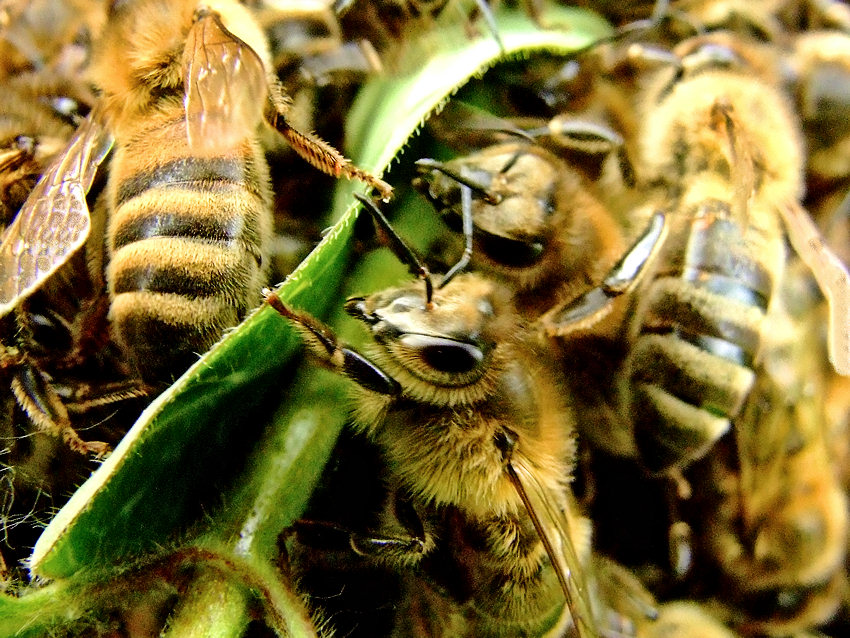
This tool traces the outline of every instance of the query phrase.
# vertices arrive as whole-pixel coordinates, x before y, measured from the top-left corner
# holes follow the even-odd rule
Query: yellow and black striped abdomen
[[[265,242],[271,227],[268,169],[258,144],[250,139],[231,151],[211,156],[193,156],[187,145],[182,119],[162,128],[134,136],[132,142],[118,147],[111,166],[110,185],[111,214],[108,243],[111,258],[107,273],[112,302],[111,317],[120,341],[126,346],[145,380],[166,380],[179,374],[220,337],[223,330],[238,323],[249,309],[258,304],[263,281]]]
[[[760,348],[764,317],[782,266],[784,249],[780,237],[753,225],[744,228],[730,215],[728,203],[710,199],[679,219],[666,245],[663,264],[641,295],[640,323],[629,363],[636,444],[642,460],[649,471],[660,472],[676,465],[683,466],[701,456],[730,428],[730,421],[740,412],[754,381],[753,365]]]

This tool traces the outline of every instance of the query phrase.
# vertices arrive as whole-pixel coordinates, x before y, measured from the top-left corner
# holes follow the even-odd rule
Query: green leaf
[[[588,46],[611,33],[609,25],[597,15],[577,8],[548,5],[540,19],[548,27],[542,30],[523,10],[504,8],[496,15],[500,38],[505,50],[500,50],[498,42],[488,33],[483,21],[476,26],[482,35],[470,41],[467,26],[462,21],[430,31],[417,41],[411,42],[398,67],[411,70],[402,76],[392,75],[370,82],[363,88],[349,114],[347,125],[347,138],[351,154],[367,170],[383,171],[405,146],[412,134],[461,87],[499,62],[543,52],[559,55],[566,55]]]
[[[300,511],[326,459],[344,417],[344,401],[336,398],[342,380],[308,376],[299,379],[289,401],[264,433],[262,427],[280,399],[280,388],[292,376],[290,358],[297,345],[293,330],[271,308],[263,307],[230,333],[150,405],[113,453],[62,509],[36,544],[30,563],[35,575],[66,579],[87,566],[112,564],[164,545],[199,518],[239,471],[242,476],[222,515],[211,523],[210,534],[221,540],[231,538],[240,552],[268,556],[278,532]],[[348,125],[352,159],[359,165],[381,175],[422,123],[463,84],[502,59],[544,51],[559,54],[585,47],[610,32],[603,20],[580,10],[551,6],[542,18],[550,28],[542,31],[522,11],[502,7],[497,16],[503,51],[482,24],[479,37],[470,40],[463,22],[437,26],[411,46],[400,67],[414,69],[406,74],[375,79],[364,86],[350,113]],[[337,286],[347,266],[354,223],[359,207],[351,203],[352,185],[341,184],[336,201],[336,226],[279,289],[280,296],[292,305],[320,315],[336,297]],[[252,520],[256,526],[247,548],[237,546]],[[293,454],[293,439],[306,444]],[[259,438],[253,456],[248,452]]]

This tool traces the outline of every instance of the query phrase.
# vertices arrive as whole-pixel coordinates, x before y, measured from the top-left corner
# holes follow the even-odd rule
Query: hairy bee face
[[[489,200],[473,193],[472,214],[475,231],[476,250],[472,253],[504,270],[533,268],[543,258],[552,232],[550,220],[555,208],[555,195],[559,165],[542,157],[540,149],[518,144],[496,145],[472,155],[447,162],[445,167],[477,184],[488,193]],[[460,228],[460,211],[461,203],[460,184],[450,176],[437,170],[424,173],[421,188],[440,209],[449,224]]]
[[[476,276],[460,276],[452,285],[436,291],[431,303],[427,305],[422,287],[416,284],[380,292],[364,298],[351,298],[346,305],[347,312],[368,325],[375,344],[375,359],[412,394],[453,397],[449,403],[481,396],[475,389],[478,385],[490,386],[487,382],[499,360],[497,352],[500,335],[510,322],[499,309],[507,305],[505,294],[497,284]]]

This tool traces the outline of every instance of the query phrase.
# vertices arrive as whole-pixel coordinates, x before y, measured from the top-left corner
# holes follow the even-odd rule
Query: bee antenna
[[[391,225],[387,219],[373,201],[360,193],[355,193],[355,197],[362,204],[372,217],[378,231],[378,239],[380,243],[390,249],[403,264],[407,265],[411,273],[424,280],[426,289],[426,308],[431,306],[433,295],[433,285],[429,270]]]
[[[553,566],[558,566],[555,549],[527,493],[523,484],[512,463],[512,456],[518,442],[518,435],[512,430],[506,428],[496,435],[496,445],[502,454],[506,472],[511,483],[520,498],[530,517],[533,525]],[[555,573],[570,608],[574,609],[572,593],[561,570],[556,569]]]
[[[477,6],[496,42],[501,52],[504,53],[505,49],[504,44],[501,38],[494,14],[487,0],[475,0]]]
[[[488,130],[519,138],[530,143],[535,143],[538,137],[540,137],[539,129],[526,130],[515,127],[495,127]]]
[[[427,158],[423,158],[414,162],[417,166],[439,171],[462,185],[467,187],[474,192],[479,194],[488,204],[495,205],[499,204],[502,198],[497,194],[491,192],[488,187],[476,181],[470,177],[463,175],[454,170],[449,168],[444,164],[435,160]]]
[[[524,150],[518,149],[499,171],[499,174],[504,174],[508,172],[516,164],[520,157],[524,154]]]
[[[468,186],[461,184],[460,191],[461,195],[462,227],[465,243],[464,250],[462,256],[446,274],[441,282],[439,288],[443,287],[468,265],[471,259],[473,246],[472,192]]]

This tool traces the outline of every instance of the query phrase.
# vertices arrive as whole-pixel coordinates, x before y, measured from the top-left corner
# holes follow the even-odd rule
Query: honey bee
[[[239,3],[228,0],[207,6],[184,0],[151,0],[113,5],[102,39],[96,44],[91,76],[102,92],[101,100],[78,130],[60,159],[51,166],[1,240],[0,253],[4,283],[1,308],[4,313],[33,291],[85,241],[90,225],[85,194],[114,140],[106,197],[109,211],[107,280],[112,304],[110,314],[119,342],[125,346],[145,380],[161,381],[187,366],[252,307],[263,278],[271,201],[267,167],[258,141],[261,124],[267,122],[278,130],[304,159],[327,173],[365,180],[388,198],[389,186],[354,166],[324,141],[293,129],[285,118],[285,99],[273,78],[264,34],[250,12]]]
[[[622,330],[631,301],[625,292],[637,278],[637,270],[627,273],[615,265],[625,252],[626,230],[611,208],[596,195],[597,185],[565,159],[540,145],[526,140],[496,144],[442,163],[418,161],[420,176],[414,183],[438,209],[451,228],[467,235],[467,253],[473,266],[511,287],[518,312],[536,323],[560,354],[574,406],[585,416],[581,419],[581,435],[619,455],[635,455],[631,432],[615,408],[620,401],[617,374],[625,355]],[[609,142],[617,135],[603,126],[584,123],[580,140],[590,147],[596,134],[598,147],[606,145],[610,152],[617,146]],[[663,225],[655,222],[639,236],[641,267],[660,243]],[[601,285],[613,270],[624,277],[598,297],[585,296],[588,290]],[[637,255],[637,247],[632,247],[627,254]],[[585,362],[581,367],[573,364],[578,360]]]
[[[451,19],[463,23],[470,37],[481,35],[492,38],[504,49],[491,3],[486,0],[381,0],[377,2],[359,0],[334,0],[332,8],[339,18],[345,32],[356,32],[372,42],[387,66],[391,67],[397,58],[399,50],[407,46],[408,34],[431,28],[440,21],[447,23]],[[536,0],[530,0],[527,6],[536,4]]]
[[[400,635],[503,635],[557,633],[574,624],[579,635],[596,635],[586,586],[581,579],[590,555],[590,528],[571,500],[568,484],[574,451],[572,419],[556,377],[548,367],[546,351],[537,346],[512,308],[509,291],[496,282],[474,274],[461,274],[441,288],[417,283],[347,300],[345,310],[368,327],[371,337],[368,357],[339,343],[332,331],[311,317],[285,306],[274,293],[268,293],[266,302],[294,324],[314,357],[354,381],[354,427],[375,441],[389,464],[394,505],[385,530],[371,535],[353,534],[350,541],[356,551],[400,568],[419,567],[409,584],[408,613],[399,613]],[[424,628],[425,618],[436,626]]]
[[[405,575],[404,607],[398,617],[400,635],[561,635],[570,625],[578,636],[597,635],[598,600],[593,595],[589,521],[582,516],[568,487],[575,453],[574,416],[562,399],[565,393],[549,348],[539,339],[540,329],[518,315],[511,288],[475,272],[446,276],[435,287],[427,269],[393,231],[378,209],[370,208],[394,252],[425,281],[424,293],[419,282],[347,300],[345,310],[368,327],[371,336],[366,357],[339,342],[333,332],[317,320],[285,305],[274,293],[267,293],[267,303],[295,325],[314,358],[354,382],[354,428],[376,442],[387,462],[393,498],[385,516],[386,529],[374,534],[351,533],[353,550],[404,570],[417,566],[418,572]],[[640,244],[628,254],[635,261],[643,258],[644,247]]]
[[[829,358],[840,374],[848,373],[847,271],[825,244],[801,204],[803,167],[802,142],[796,119],[771,70],[771,57],[761,49],[729,35],[720,33],[685,41],[676,52],[682,59],[681,67],[659,72],[648,86],[644,101],[641,162],[643,183],[661,193],[660,208],[671,211],[670,234],[640,289],[627,368],[637,449],[645,466],[654,473],[682,466],[703,455],[730,427],[730,421],[740,413],[755,379],[754,371],[766,325],[764,318],[787,261],[784,236],[811,268],[831,307],[829,323]]]
[[[329,2],[307,0],[297,3],[268,0],[256,0],[252,5],[258,21],[267,35],[275,68],[290,94],[296,91],[298,85],[307,82],[320,86],[331,83],[335,76],[342,74],[359,76],[382,69],[380,59],[369,41],[365,39],[346,41],[338,18]]]
[[[492,145],[482,150],[441,163],[425,160],[418,162],[420,177],[414,183],[436,207],[453,229],[461,232],[463,216],[470,216],[473,225],[471,259],[474,267],[509,284],[515,291],[518,309],[534,320],[554,307],[574,298],[589,287],[598,284],[625,249],[621,228],[590,190],[581,175],[553,153],[538,145],[522,141]]]
[[[793,263],[768,318],[771,326],[753,389],[741,414],[735,421],[735,436],[720,443],[700,468],[700,484],[706,487],[693,503],[695,526],[702,544],[720,571],[726,599],[741,611],[748,632],[786,635],[825,623],[834,615],[845,594],[843,583],[848,526],[847,499],[832,452],[824,395],[828,371],[823,363],[822,315],[806,274]]]
[[[650,17],[628,24],[628,31],[649,27],[665,27],[671,36],[677,39],[717,30],[730,30],[747,37],[783,46],[787,43],[789,32],[823,28],[846,30],[850,27],[850,10],[845,3],[838,0],[755,0],[751,1],[729,0],[679,0],[675,2],[665,1],[656,2]]]
[[[98,0],[10,0],[0,5],[0,76],[11,77],[23,73],[41,72],[47,70],[70,78],[87,63],[91,38],[102,29],[106,12],[106,2]]]

